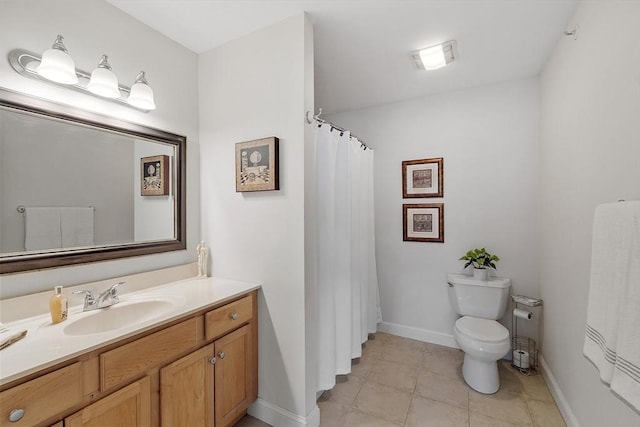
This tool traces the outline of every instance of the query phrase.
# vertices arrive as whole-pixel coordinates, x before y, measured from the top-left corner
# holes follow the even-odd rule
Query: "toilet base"
[[[479,392],[485,394],[492,394],[498,392],[500,385],[498,372],[497,361],[487,362],[471,358],[468,354],[465,353],[462,370],[463,376],[466,382],[470,387]]]

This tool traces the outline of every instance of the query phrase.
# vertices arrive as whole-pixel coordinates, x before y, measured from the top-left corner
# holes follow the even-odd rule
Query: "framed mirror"
[[[0,89],[0,274],[41,269],[186,249],[186,137]]]

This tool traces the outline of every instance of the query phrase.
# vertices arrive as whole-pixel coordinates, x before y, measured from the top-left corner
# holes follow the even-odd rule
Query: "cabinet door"
[[[161,404],[161,427],[202,426],[213,426],[214,420],[214,372],[213,345],[209,345],[186,356],[160,370]]]
[[[102,427],[106,426],[117,427],[127,427],[131,426],[142,427],[150,427],[151,410],[150,399],[151,390],[149,377],[146,377],[86,407],[80,411],[66,418],[64,425],[67,427]]]
[[[251,402],[252,382],[256,379],[253,371],[252,340],[250,325],[246,325],[214,342],[216,359],[215,368],[215,411],[216,427],[224,427],[229,426],[243,414]]]

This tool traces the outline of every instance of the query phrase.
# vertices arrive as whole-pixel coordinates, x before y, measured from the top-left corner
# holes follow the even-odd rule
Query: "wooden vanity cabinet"
[[[254,304],[251,297],[246,297],[241,300],[227,305],[206,314],[205,333],[208,339],[222,335],[212,343],[182,358],[160,370],[160,402],[162,427],[202,426],[230,427],[243,416],[247,408],[257,397],[257,338],[255,328]]]
[[[151,393],[150,378],[147,376],[129,385],[122,389],[103,398],[68,417],[64,421],[64,427],[86,427],[127,426],[151,427]]]
[[[54,416],[60,412],[81,402],[82,398],[82,371],[80,361],[72,364],[18,385],[0,393],[0,405],[1,411],[0,426],[35,426]]]
[[[214,366],[213,345],[209,345],[176,361],[160,370],[160,399],[161,423],[162,427],[176,426],[214,426]]]
[[[188,426],[229,427],[241,418],[250,404],[257,399],[257,290],[235,300],[211,309],[191,314],[164,328],[157,328],[134,339],[130,338],[71,360],[68,365],[0,392],[0,426],[75,427],[131,426],[150,427]],[[12,408],[24,408],[24,416],[18,423],[9,422],[9,414]]]
[[[253,343],[250,325],[246,325],[215,341],[213,345],[216,359],[215,364],[215,427],[229,427],[243,415],[250,404],[256,399],[255,387],[256,383],[256,373],[253,367]]]

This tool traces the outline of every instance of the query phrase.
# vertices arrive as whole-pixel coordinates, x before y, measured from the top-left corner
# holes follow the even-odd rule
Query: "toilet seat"
[[[494,320],[478,318],[467,316],[465,316],[458,319],[455,323],[455,330],[461,335],[474,340],[490,343],[497,343],[503,341],[508,341],[509,337],[509,331],[501,324]]]

